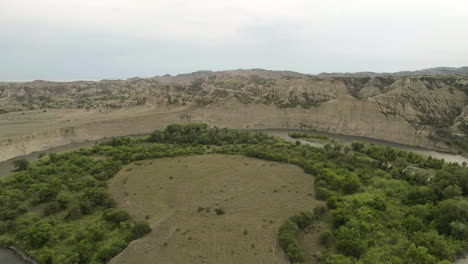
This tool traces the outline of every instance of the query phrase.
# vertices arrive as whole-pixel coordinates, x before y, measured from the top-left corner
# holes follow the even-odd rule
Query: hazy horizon
[[[253,68],[248,69],[246,68],[241,68],[237,69],[232,69],[210,70],[198,70],[190,72],[183,72],[171,74],[170,73],[160,74],[148,76],[132,76],[120,78],[106,78],[84,79],[45,79],[23,80],[0,80],[0,83],[17,82],[22,82],[43,81],[64,82],[87,81],[115,80],[125,80],[133,78],[145,78],[160,77],[168,74],[172,76],[176,76],[182,74],[188,74],[201,71],[208,71],[215,72],[235,70],[252,70],[256,69],[272,71],[291,71],[287,69],[275,69]],[[293,72],[304,74],[317,75],[321,73],[351,73],[349,74],[371,72],[376,73],[392,73],[410,71],[416,71],[420,70],[429,69],[428,67],[423,69],[405,70],[390,72],[361,71],[357,72],[326,72],[308,73],[304,72],[292,71]],[[435,68],[455,68],[468,67],[463,65],[458,67],[444,66],[433,67]]]
[[[0,57],[3,62],[0,67],[0,81],[21,81],[46,80],[61,81],[142,78],[169,74],[174,75],[202,70],[223,70],[259,68],[270,70],[287,70],[310,74],[325,72],[387,72],[410,71],[436,67],[459,67],[467,65],[468,51],[468,35],[463,33],[468,22],[468,2],[457,0],[374,1],[366,0],[349,1],[343,0],[322,1],[292,0],[268,1],[264,0],[250,1],[246,0],[230,1],[201,0],[197,1],[101,0],[62,1],[58,0],[0,0]]]

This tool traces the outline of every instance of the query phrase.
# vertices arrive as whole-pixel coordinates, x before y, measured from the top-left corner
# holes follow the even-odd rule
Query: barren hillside
[[[468,132],[468,78],[460,75],[416,76],[320,77],[285,71],[271,71],[254,69],[217,72],[204,71],[174,76],[163,76],[143,79],[61,82],[36,81],[27,83],[3,83],[0,87],[0,145],[2,149],[1,160],[49,147],[73,142],[112,136],[147,133],[154,129],[165,127],[168,123],[201,121],[219,126],[243,129],[272,128],[287,128],[308,129],[387,140],[399,143],[435,149],[456,150],[467,149],[466,136]]]

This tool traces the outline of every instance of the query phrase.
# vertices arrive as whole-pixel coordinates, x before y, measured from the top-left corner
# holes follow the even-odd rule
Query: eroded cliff
[[[169,123],[202,121],[216,126],[243,129],[278,128],[310,129],[386,140],[404,144],[435,149],[461,150],[468,131],[468,78],[459,76],[407,76],[337,77],[319,78],[292,72],[275,72],[260,70],[239,70],[222,72],[204,72],[175,76],[165,76],[145,79],[137,78],[119,81],[80,82],[62,83],[39,81],[28,83],[12,83],[0,86],[0,123],[0,146],[2,150],[0,160],[63,144],[106,137],[148,133],[155,129],[164,127]],[[19,125],[31,112],[39,116],[49,114],[50,118],[34,127],[34,131],[22,130],[12,136],[12,128]],[[58,116],[62,111],[68,111],[66,115],[54,118],[53,113]],[[22,126],[27,126],[29,121],[23,121]]]

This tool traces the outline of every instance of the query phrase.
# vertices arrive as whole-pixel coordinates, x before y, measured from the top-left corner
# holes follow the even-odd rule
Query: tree
[[[335,241],[335,238],[332,231],[330,229],[326,229],[320,233],[319,239],[321,244],[327,247],[331,246]]]
[[[434,256],[430,255],[427,248],[422,246],[418,246],[417,248],[414,243],[410,245],[410,246],[406,252],[406,259],[411,261],[412,262],[407,262],[405,263],[412,264],[436,264],[436,260]]]
[[[436,215],[436,219],[437,225],[439,230],[445,233],[452,233],[456,230],[451,230],[450,223],[457,221],[465,224],[468,220],[468,201],[466,200],[450,199],[443,201],[439,204]]]
[[[327,208],[331,210],[332,209],[336,209],[338,206],[338,198],[336,196],[332,196],[327,199]]]
[[[315,198],[319,200],[327,200],[332,194],[327,188],[323,187],[318,187],[316,191]]]
[[[29,162],[28,160],[24,158],[21,158],[13,161],[13,165],[15,168],[14,172],[15,171],[24,171],[28,169],[29,167]]]
[[[351,148],[349,146],[345,146],[344,149],[344,153],[347,154],[351,151]]]
[[[445,199],[447,199],[454,198],[461,195],[462,194],[462,190],[459,186],[455,185],[450,185],[448,186],[442,190],[442,194]]]
[[[115,208],[111,208],[106,210],[105,210],[103,214],[103,218],[107,221],[111,222],[115,224],[119,224],[120,222],[124,222],[130,220],[131,218],[129,214],[125,211]]]
[[[351,174],[346,177],[345,178],[343,182],[343,186],[342,188],[345,194],[351,194],[356,192],[359,190],[361,186],[359,178],[354,174]]]
[[[153,132],[148,139],[149,142],[154,142],[156,143],[163,142],[164,138],[164,135],[162,131],[157,130]]]
[[[52,226],[49,224],[45,222],[39,222],[39,223],[29,229],[25,232],[25,241],[29,248],[32,249],[37,249],[44,246],[48,241],[50,239],[52,230]]]
[[[352,142],[351,146],[353,151],[358,151],[358,152],[362,150],[364,148],[364,144],[361,142]]]

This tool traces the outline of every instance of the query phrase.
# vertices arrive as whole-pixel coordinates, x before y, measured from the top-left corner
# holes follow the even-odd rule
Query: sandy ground
[[[0,138],[8,138],[39,131],[63,127],[76,126],[92,122],[124,119],[140,116],[177,111],[177,109],[160,109],[157,111],[150,107],[133,107],[120,110],[106,111],[93,109],[88,111],[81,109],[47,109],[45,113],[44,110],[35,110],[9,113],[0,115]]]
[[[131,263],[218,263],[289,263],[277,243],[277,230],[286,218],[299,212],[312,209],[322,203],[313,199],[314,185],[313,176],[304,173],[302,169],[295,166],[238,156],[216,155],[195,156],[149,160],[125,166],[109,183],[110,192],[120,208],[127,211],[138,220],[148,219],[154,231],[141,239],[134,241],[120,254],[109,262],[114,264]],[[215,212],[215,208],[222,208],[226,213],[218,216]]]

